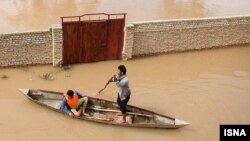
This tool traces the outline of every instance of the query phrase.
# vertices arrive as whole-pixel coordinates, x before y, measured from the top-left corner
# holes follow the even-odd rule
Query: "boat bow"
[[[175,119],[175,125],[184,126],[189,125],[189,123],[178,119]]]
[[[25,95],[27,95],[29,91],[29,89],[20,88],[19,91],[23,93]]]

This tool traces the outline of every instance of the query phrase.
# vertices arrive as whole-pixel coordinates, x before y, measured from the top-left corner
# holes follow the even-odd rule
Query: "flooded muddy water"
[[[0,0],[0,15],[1,19],[0,26],[0,32],[10,32],[30,30],[43,29],[48,29],[52,23],[61,23],[60,17],[65,16],[81,15],[88,13],[97,13],[101,12],[112,13],[127,13],[127,22],[136,21],[161,20],[169,19],[186,18],[209,17],[224,16],[241,15],[245,15],[250,14],[250,0],[181,0],[53,0],[55,1],[47,0]]]
[[[0,68],[0,141],[37,141],[54,140],[67,141],[71,140],[78,141],[87,140],[104,141],[150,141],[154,140],[161,141],[169,140],[174,141],[214,141],[219,140],[219,124],[250,124],[250,45],[245,45],[209,50],[189,52],[138,58],[126,62],[120,61],[111,61],[74,65],[68,70],[63,70],[59,68],[54,68],[50,65],[19,68]],[[55,1],[45,0],[0,0],[0,33],[41,29],[48,29],[52,23],[60,23],[60,16],[80,15],[87,13],[95,13],[99,12],[114,13],[127,12],[127,22],[136,21],[158,20],[184,18],[208,17],[242,15],[250,14],[250,1],[246,0],[134,0],[59,0]],[[97,91],[104,87],[106,81],[115,72],[119,63],[127,66],[132,94],[129,104],[137,106],[170,116],[178,118],[191,123],[189,126],[175,130],[148,129],[120,127],[87,122],[70,118],[31,102],[18,91],[19,88],[44,89],[63,92],[69,89],[77,89],[87,95],[115,101],[117,90],[114,85],[109,85],[101,95],[96,95]],[[51,74],[51,80],[45,80],[40,77],[45,74]]]
[[[114,141],[136,141],[140,140],[149,141],[155,140],[162,141],[168,140],[177,141],[183,140],[188,141],[214,141],[219,140],[219,124],[249,124],[250,122],[250,56],[250,45],[245,45],[209,50],[189,52],[138,58],[126,62],[120,61],[109,61],[94,63],[74,65],[68,70],[63,70],[59,68],[54,68],[50,65],[19,68],[0,68],[0,109],[1,113],[0,120],[0,141],[32,141],[57,140],[66,141],[70,140],[79,141],[86,140],[101,141],[105,140]],[[119,64],[124,64],[127,66],[132,94],[129,104],[137,106],[184,120],[191,123],[190,125],[176,130],[149,129],[122,127],[94,123],[73,119],[31,102],[18,91],[18,88],[24,88],[43,89],[63,92],[69,89],[78,89],[86,95],[115,101],[117,90],[114,84],[110,85],[103,91],[102,96],[95,93],[102,88],[109,77],[116,72],[116,69]],[[51,74],[52,80],[45,80],[40,77],[44,74]]]

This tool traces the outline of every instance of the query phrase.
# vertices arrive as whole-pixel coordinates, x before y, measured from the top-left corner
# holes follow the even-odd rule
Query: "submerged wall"
[[[242,16],[238,17],[209,18],[186,19],[159,21],[144,22],[140,22],[128,23],[126,26],[126,34],[125,45],[123,53],[127,58],[131,58],[134,56],[142,56],[146,55],[163,53],[184,51],[191,50],[209,48],[231,45],[243,44],[250,43],[250,16]]]
[[[0,34],[0,67],[15,66],[19,66],[39,64],[52,64],[56,66],[57,65],[61,64],[62,56],[62,29],[59,23],[55,25],[52,25],[52,28],[45,30],[36,31],[22,32]]]
[[[33,64],[47,64],[52,62],[52,44],[51,31],[47,30],[43,30],[45,31],[36,31],[17,33],[0,34],[0,66],[15,66]]]
[[[125,35],[123,52],[122,56],[124,60],[132,58],[134,56],[142,56],[154,54],[185,51],[190,50],[210,48],[230,45],[245,44],[250,43],[250,16],[239,16],[237,17],[209,18],[189,19],[168,20],[164,21],[139,22],[127,23],[125,29]],[[63,56],[63,41],[62,28],[60,24],[55,24],[48,30],[14,33],[0,34],[0,67],[7,66],[15,66],[37,64],[53,64],[53,66],[61,65]]]

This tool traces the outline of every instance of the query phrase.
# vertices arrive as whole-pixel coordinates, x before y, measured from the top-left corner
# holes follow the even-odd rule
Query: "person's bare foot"
[[[69,116],[73,118],[76,116],[72,113],[69,113]]]
[[[126,123],[126,120],[121,119],[123,118],[118,118],[117,122],[120,123]]]
[[[84,112],[84,113],[81,114],[84,116],[89,116],[89,114]]]

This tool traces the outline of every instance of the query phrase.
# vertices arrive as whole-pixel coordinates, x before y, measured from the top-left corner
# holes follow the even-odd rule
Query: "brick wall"
[[[34,31],[30,32],[14,33],[0,34],[0,66],[16,66],[32,64],[45,64],[52,63],[52,42],[51,31],[47,30],[43,30],[45,31]]]
[[[53,64],[53,66],[57,66],[62,64],[62,28],[60,24],[53,24],[51,28],[47,30],[24,32],[9,33],[1,34],[0,35],[0,67],[15,66],[31,65],[38,64]]]
[[[125,35],[123,52],[122,56],[124,60],[131,58],[134,56],[138,56],[162,53],[183,51],[190,50],[225,46],[230,45],[245,44],[250,43],[250,16],[240,16],[238,17],[209,18],[169,20],[165,21],[137,22],[131,23],[127,23],[125,29]],[[53,64],[54,67],[62,64],[63,45],[62,28],[60,24],[52,25],[52,27],[48,30],[17,33],[12,33],[0,34],[0,67],[5,66],[15,66],[35,64]]]
[[[128,23],[126,26],[125,46],[122,54],[128,58],[132,58],[132,56],[142,56],[146,55],[173,52],[183,51],[208,48],[225,46],[229,45],[233,45],[250,43],[250,16],[241,16],[237,17],[211,18],[203,18],[195,19],[158,21],[146,22],[140,22]]]

